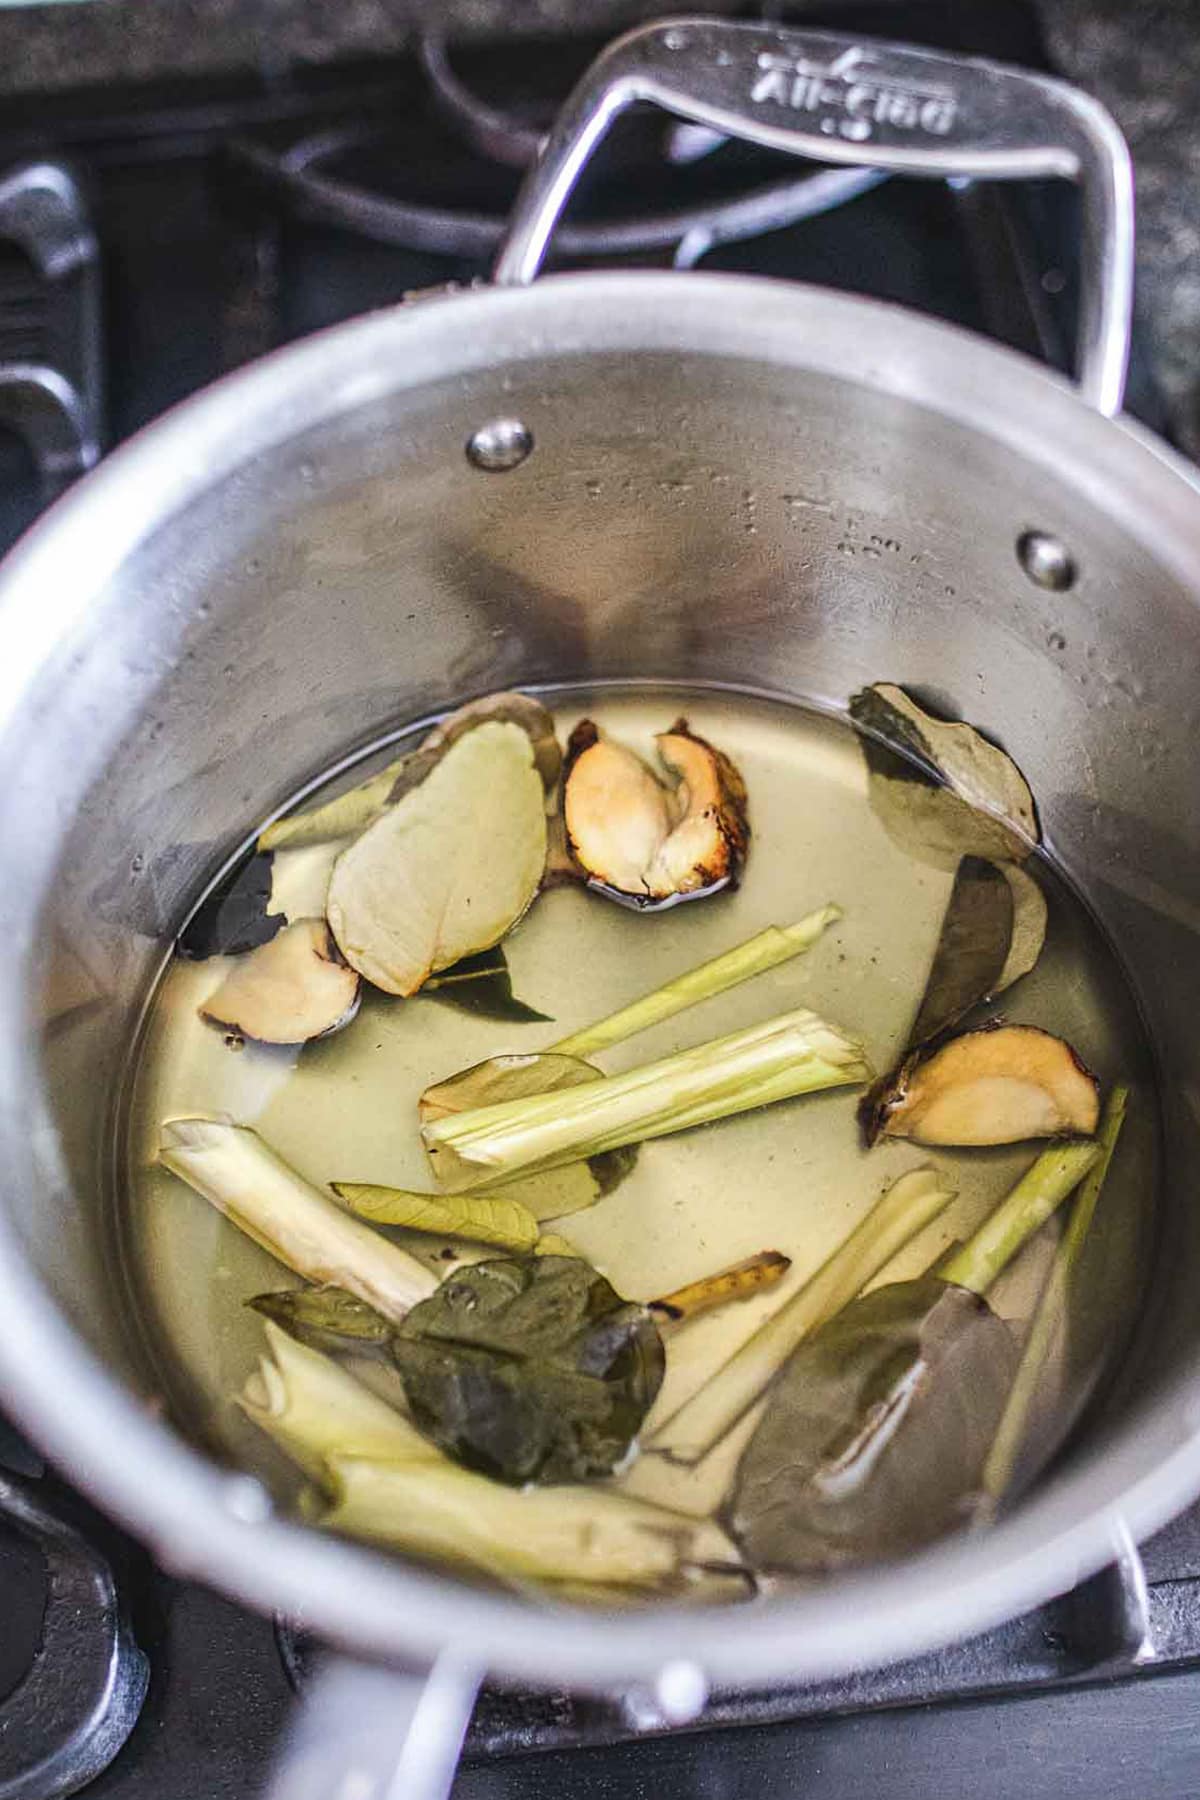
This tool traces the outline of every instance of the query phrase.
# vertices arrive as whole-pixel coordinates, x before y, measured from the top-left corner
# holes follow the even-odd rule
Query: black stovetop
[[[537,130],[596,45],[533,42],[445,60],[436,44],[403,63],[188,86],[66,95],[0,119],[0,546],[100,452],[220,374],[306,332],[432,285],[481,278]],[[675,1732],[616,1704],[486,1692],[475,1712],[456,1800],[612,1800],[655,1792],[677,1800],[846,1800],[951,1796],[1190,1800],[1200,1792],[1200,1510],[1161,1534],[1142,1554],[1057,1602],[967,1645],[872,1675],[824,1685],[714,1696],[697,1725]],[[84,1785],[94,1800],[245,1800],[261,1791],[273,1744],[317,1651],[298,1634],[167,1575],[62,1486],[0,1421],[0,1800],[46,1800]],[[878,293],[985,332],[1067,368],[1074,307],[1073,201],[1050,184],[1020,190],[886,181],[819,213],[797,164],[635,119],[591,181],[563,247],[571,263],[687,263],[789,276]],[[836,22],[1039,64],[1043,57],[1031,14],[1019,0],[898,0],[836,10]],[[1169,435],[1150,371],[1135,361],[1130,407]]]

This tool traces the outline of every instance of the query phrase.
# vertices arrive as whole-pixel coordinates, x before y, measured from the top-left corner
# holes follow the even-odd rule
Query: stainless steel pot
[[[528,183],[491,289],[425,298],[309,339],[199,396],[114,456],[39,524],[3,570],[0,681],[0,1131],[0,1371],[4,1400],[75,1482],[146,1539],[167,1567],[211,1581],[253,1606],[299,1613],[332,1640],[412,1667],[443,1659],[421,1716],[440,1728],[410,1745],[407,1794],[441,1767],[478,1673],[583,1689],[654,1685],[664,1708],[686,1712],[705,1685],[795,1680],[889,1659],[982,1627],[1076,1581],[1200,1491],[1200,1209],[1193,1199],[1200,1149],[1200,495],[1192,473],[1137,427],[1117,419],[1126,353],[1131,253],[1130,175],[1124,145],[1102,109],[1062,85],[1011,70],[839,37],[691,20],[639,31],[609,51],[578,91]],[[645,677],[706,681],[833,705],[878,676],[928,685],[1004,741],[1032,779],[1049,839],[1126,955],[1161,1062],[1169,1192],[1154,1296],[1119,1393],[1066,1463],[1011,1519],[902,1565],[743,1612],[588,1617],[470,1588],[274,1518],[258,1486],[209,1462],[139,1401],[143,1379],[105,1246],[115,1081],[138,1009],[172,926],[235,840],[313,773],[384,730],[497,686]],[[1085,277],[1079,389],[975,337],[870,301],[742,277],[628,273],[532,278],[580,168],[615,114],[639,98],[763,144],[927,175],[1071,176],[1084,187]],[[903,554],[839,554],[848,521]],[[758,495],[754,534],[724,493]],[[381,1757],[402,1710],[390,1688]]]

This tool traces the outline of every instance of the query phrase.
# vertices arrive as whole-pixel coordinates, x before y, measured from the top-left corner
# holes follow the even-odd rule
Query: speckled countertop
[[[1138,208],[1138,263],[1137,306],[1140,329],[1181,442],[1200,459],[1200,4],[1195,0],[1063,0],[1038,0],[1054,65],[1109,106],[1126,135],[1135,161]]]
[[[652,0],[158,0],[83,0],[79,4],[20,8],[0,13],[0,93],[36,92],[105,82],[312,63],[396,52],[433,21],[453,38],[616,29],[672,8]],[[1143,337],[1182,440],[1200,456],[1200,0],[1036,0],[1056,67],[1101,98],[1112,109],[1134,150],[1139,192],[1138,312]],[[685,10],[721,11],[722,0],[694,0]]]

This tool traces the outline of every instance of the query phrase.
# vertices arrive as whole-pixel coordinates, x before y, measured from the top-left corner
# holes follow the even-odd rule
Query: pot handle
[[[585,166],[615,118],[636,102],[649,102],[730,136],[821,160],[921,176],[1008,179],[1063,176],[1082,189],[1081,309],[1076,372],[1083,398],[1110,417],[1120,409],[1128,361],[1133,267],[1133,181],[1127,145],[1111,115],[1095,100],[1061,81],[1002,64],[841,34],[686,17],[634,30],[603,52],[569,98],[522,187],[493,275],[499,285],[527,285],[541,268],[551,235]]]
[[[472,1661],[446,1651],[429,1671],[416,1673],[334,1657],[318,1670],[285,1742],[266,1800],[417,1800],[446,1800],[453,1784],[459,1755],[483,1673]]]

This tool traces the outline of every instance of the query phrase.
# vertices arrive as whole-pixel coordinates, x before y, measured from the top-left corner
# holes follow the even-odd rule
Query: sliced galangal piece
[[[980,1146],[1095,1132],[1099,1113],[1099,1083],[1067,1042],[1039,1028],[1020,1025],[981,1028],[958,1036],[930,1054],[908,1057],[885,1088],[873,1094],[867,1134],[871,1142],[882,1136],[907,1138],[927,1145]]]
[[[589,884],[622,904],[637,908],[660,908],[736,884],[749,840],[746,787],[738,770],[726,755],[690,730],[681,718],[667,732],[656,735],[658,755],[668,778],[665,782],[632,750],[600,734],[592,720],[581,721],[570,737],[564,768],[564,819],[570,852]]]
[[[358,974],[339,959],[324,918],[301,918],[286,926],[275,937],[238,957],[200,1010],[203,1018],[262,1043],[295,1044],[329,1033],[350,1021],[357,1007],[360,984]]]

